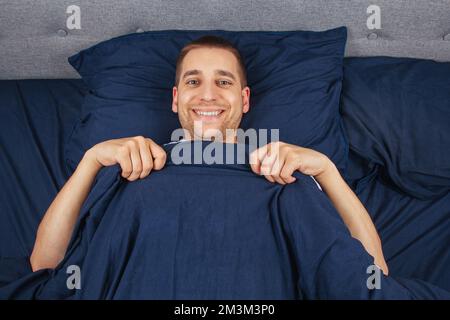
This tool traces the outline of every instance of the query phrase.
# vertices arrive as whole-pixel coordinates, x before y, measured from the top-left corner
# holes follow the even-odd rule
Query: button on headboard
[[[0,79],[53,78],[74,78],[79,77],[68,63],[67,58],[80,50],[107,39],[132,32],[141,32],[150,30],[181,29],[270,30],[323,30],[344,25],[348,27],[347,56],[375,56],[379,55],[423,58],[450,62],[450,0],[302,0],[198,0],[193,2],[182,0],[31,0],[0,0]]]

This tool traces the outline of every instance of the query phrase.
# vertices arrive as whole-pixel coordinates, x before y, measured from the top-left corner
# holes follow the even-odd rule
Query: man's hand
[[[319,176],[327,172],[333,164],[329,158],[320,152],[294,145],[281,142],[272,142],[252,152],[250,158],[251,170],[257,174],[264,175],[266,179],[272,182],[276,182],[282,184],[288,184],[294,182],[295,178],[291,175],[297,170],[306,175]]]
[[[163,148],[162,148],[149,138],[145,138],[140,135],[135,137],[108,140],[100,143],[94,146],[86,152],[86,156],[93,164],[99,168],[119,164],[122,170],[122,177],[130,181],[133,181],[139,178],[144,178],[149,175],[152,170],[161,170],[165,164],[167,155]]]

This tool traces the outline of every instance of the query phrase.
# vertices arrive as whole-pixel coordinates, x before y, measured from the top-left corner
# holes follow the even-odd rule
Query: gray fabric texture
[[[215,29],[234,30],[324,30],[344,25],[348,27],[348,38],[346,56],[390,56],[423,58],[450,62],[450,0],[271,0],[267,1],[253,0],[128,0],[0,0],[0,79],[51,78],[78,78],[77,74],[67,62],[67,58],[80,50],[112,37],[139,31],[174,29],[207,30]],[[380,7],[381,29],[369,30],[366,21],[371,14],[366,9],[372,4]],[[69,29],[66,22],[70,15],[66,10],[69,5],[80,6],[80,29]]]

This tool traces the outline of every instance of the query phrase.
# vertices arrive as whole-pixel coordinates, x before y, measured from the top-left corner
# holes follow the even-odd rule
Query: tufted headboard
[[[67,58],[82,49],[109,38],[129,33],[151,30],[174,29],[276,30],[323,30],[344,25],[348,27],[347,56],[373,56],[380,55],[424,58],[450,62],[450,0],[242,0],[198,0],[194,1],[180,0],[0,0],[0,79],[55,78],[78,78],[78,74],[68,65]]]

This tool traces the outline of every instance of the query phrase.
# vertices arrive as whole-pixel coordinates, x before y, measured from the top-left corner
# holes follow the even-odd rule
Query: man
[[[246,82],[245,68],[239,53],[230,43],[218,37],[208,36],[199,39],[184,47],[180,53],[177,63],[172,109],[178,115],[180,123],[186,134],[185,139],[216,139],[219,135],[225,143],[236,143],[236,134],[227,134],[227,129],[238,129],[243,114],[250,111],[250,90]],[[96,175],[102,167],[119,164],[122,170],[122,177],[130,181],[145,178],[154,170],[160,170],[164,167],[167,155],[164,150],[149,138],[138,137],[107,140],[98,144],[87,151],[73,174],[58,194],[48,209],[38,229],[35,245],[30,260],[33,271],[45,268],[55,268],[64,257],[77,219],[82,205],[86,198]],[[352,235],[360,241],[379,267],[387,274],[388,270],[382,251],[381,242],[369,215],[359,200],[342,178],[332,161],[325,155],[310,149],[281,142],[267,144],[250,155],[251,170],[257,174],[264,175],[266,179],[273,183],[288,184],[296,181],[292,174],[297,170],[304,174],[313,176],[318,182],[336,208]],[[201,122],[201,128],[194,125]]]

